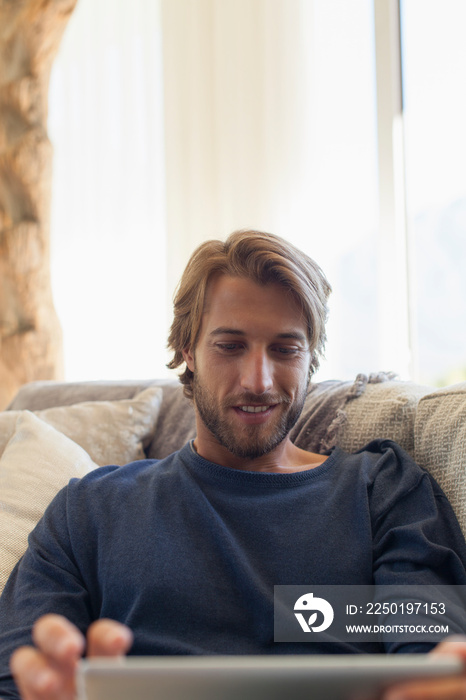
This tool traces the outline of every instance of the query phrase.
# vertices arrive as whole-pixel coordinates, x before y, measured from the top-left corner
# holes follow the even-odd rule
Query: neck
[[[266,473],[291,473],[311,469],[323,463],[327,457],[314,453],[308,452],[297,447],[293,444],[288,435],[273,451],[255,458],[243,458],[232,453],[215,439],[211,434],[203,436],[198,434],[194,441],[194,448],[199,455],[209,461],[233,469]]]

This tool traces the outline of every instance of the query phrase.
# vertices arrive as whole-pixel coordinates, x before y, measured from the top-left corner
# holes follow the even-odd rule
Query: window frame
[[[379,220],[378,250],[379,344],[379,357],[383,367],[389,366],[403,378],[414,380],[418,379],[418,365],[413,302],[412,243],[407,222],[403,98],[401,18],[400,0],[373,0],[376,59],[377,128]]]

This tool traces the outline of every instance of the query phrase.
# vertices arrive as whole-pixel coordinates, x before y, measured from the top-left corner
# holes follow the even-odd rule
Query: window
[[[466,95],[466,43],[463,36],[466,23],[466,6],[463,0],[404,0],[401,5],[407,205],[408,229],[411,241],[411,266],[418,377],[422,382],[440,385],[466,380],[466,276],[464,270],[466,258]]]

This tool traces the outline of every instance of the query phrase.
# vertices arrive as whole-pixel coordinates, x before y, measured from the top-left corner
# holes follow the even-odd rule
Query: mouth
[[[237,409],[247,413],[261,413],[265,412],[271,408],[271,405],[245,405],[243,406],[238,406],[236,407]]]
[[[242,405],[238,405],[231,407],[240,420],[243,425],[261,425],[268,422],[277,405],[278,404],[262,404],[258,405],[250,404],[244,404]]]

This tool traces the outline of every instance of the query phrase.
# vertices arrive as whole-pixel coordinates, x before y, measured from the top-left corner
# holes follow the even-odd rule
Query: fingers
[[[462,636],[452,636],[439,644],[430,652],[429,656],[447,656],[459,658],[465,666],[465,673],[456,677],[449,677],[442,679],[431,679],[427,681],[415,681],[394,686],[383,695],[383,700],[466,700],[466,637]]]
[[[34,643],[41,652],[59,665],[64,666],[73,666],[82,655],[84,651],[85,642],[84,638],[78,629],[64,617],[50,614],[42,617],[38,620],[33,629],[32,635]]]
[[[85,649],[85,639],[76,627],[63,617],[56,615],[46,615],[38,620],[33,629],[33,641],[37,647],[22,647],[12,654],[10,664],[13,675],[23,700],[74,700],[76,691],[75,682],[77,664]],[[125,626],[114,621],[104,619],[96,622],[89,628],[87,638],[87,656],[117,656],[125,654],[131,646],[133,639],[131,631]]]
[[[390,689],[383,695],[383,700],[466,700],[466,679],[463,677],[432,680],[428,681],[407,683]]]
[[[444,655],[453,656],[461,659],[466,668],[466,636],[462,635],[452,635],[436,646],[430,653],[430,655],[435,656]]]
[[[41,698],[52,697],[57,688],[57,680],[53,672],[49,672],[49,666],[45,659],[32,647],[22,647],[15,651],[10,660],[10,667],[21,696],[25,700],[34,700]]]
[[[32,647],[22,647],[14,652],[11,658],[10,664],[13,675],[23,700],[75,700],[75,668],[57,666],[47,657],[39,651]]]
[[[133,636],[131,631],[128,627],[110,619],[102,619],[93,623],[89,628],[87,636],[87,656],[117,656],[126,654],[129,650],[133,641]]]
[[[60,698],[64,700],[71,700],[74,696],[75,685],[74,681],[76,664],[83,652],[85,644],[85,640],[78,630],[68,621],[63,617],[56,615],[46,615],[38,620],[33,629],[33,640],[37,648],[31,647],[23,647],[17,650],[11,657],[10,666],[21,695],[24,700],[52,700]]]

